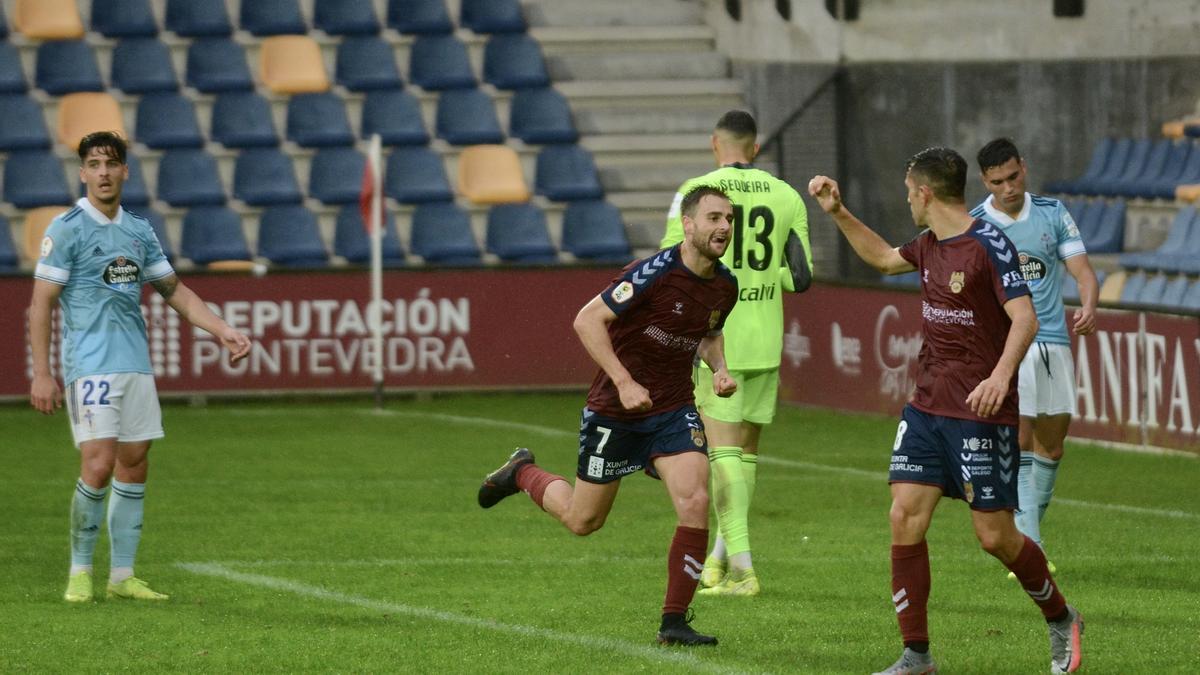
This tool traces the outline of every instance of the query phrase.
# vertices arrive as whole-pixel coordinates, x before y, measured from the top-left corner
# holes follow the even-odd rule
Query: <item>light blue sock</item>
[[[91,488],[80,478],[76,483],[71,506],[70,526],[71,546],[71,566],[91,567],[94,552],[104,511],[104,500],[109,488]]]
[[[1053,496],[1059,462],[1045,457],[1034,456],[1033,489],[1037,505],[1038,521],[1040,523],[1046,511]]]
[[[1036,454],[1032,452],[1022,451],[1020,455],[1019,468],[1017,479],[1018,502],[1019,506],[1015,513],[1015,521],[1018,529],[1041,547],[1041,541],[1038,512],[1038,506],[1034,486],[1034,465]]]
[[[108,515],[108,525],[111,544],[111,567],[116,568],[132,568],[140,540],[143,520],[144,484],[124,483],[113,479],[112,484],[112,495],[109,501]]]

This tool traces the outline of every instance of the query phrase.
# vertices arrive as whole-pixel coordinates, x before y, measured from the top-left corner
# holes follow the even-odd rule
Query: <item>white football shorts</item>
[[[1020,365],[1018,377],[1019,414],[1024,417],[1049,416],[1067,414],[1073,415],[1077,412],[1074,362],[1069,345],[1056,343],[1034,342],[1030,347]]]
[[[79,447],[82,442],[115,437],[118,441],[127,442],[149,440],[163,437],[161,411],[153,375],[139,373],[119,373],[104,375],[92,375],[79,378],[68,385],[65,397],[75,445]]]

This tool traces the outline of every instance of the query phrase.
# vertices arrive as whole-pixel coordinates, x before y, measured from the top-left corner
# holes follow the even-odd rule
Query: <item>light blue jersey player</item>
[[[229,326],[177,278],[147,220],[120,208],[121,189],[128,176],[125,141],[112,132],[95,132],[82,138],[78,150],[81,182],[86,185],[86,195],[74,207],[54,219],[45,233],[35,274],[28,319],[32,362],[31,405],[43,414],[51,414],[62,404],[63,394],[50,368],[51,315],[56,302],[62,307],[61,361],[72,433],[81,456],[81,475],[75,486],[70,523],[72,560],[65,600],[88,603],[93,599],[92,560],[104,513],[104,501],[112,483],[106,519],[111,543],[111,567],[107,590],[108,598],[167,600],[132,573],[143,524],[143,508],[150,441],[164,436],[140,301],[143,283],[150,283],[183,318],[218,337],[236,361],[250,352],[249,338]]]
[[[1019,442],[1021,453],[1016,520],[1019,529],[1041,546],[1040,522],[1052,497],[1059,462],[1072,415],[1076,413],[1075,374],[1062,296],[1064,269],[1077,279],[1082,306],[1073,313],[1072,331],[1079,335],[1088,335],[1095,330],[1095,310],[1098,299],[1098,283],[1074,221],[1060,201],[1025,191],[1026,166],[1012,140],[1001,138],[987,144],[977,154],[983,183],[991,195],[970,214],[999,226],[1018,249],[1020,267],[1031,290],[1040,327],[1034,342],[1023,360],[1018,373],[1020,406]]]

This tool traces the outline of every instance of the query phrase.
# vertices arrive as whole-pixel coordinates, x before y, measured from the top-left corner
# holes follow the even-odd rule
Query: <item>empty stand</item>
[[[1157,177],[1138,182],[1135,196],[1151,199],[1173,199],[1175,187],[1180,183],[1188,164],[1189,159],[1193,152],[1194,143],[1187,140],[1179,140],[1170,144],[1169,152]]]
[[[6,42],[0,42],[0,94],[14,94],[26,92],[28,88],[21,61],[20,53],[16,47]]]
[[[355,140],[342,99],[333,93],[296,94],[287,103],[287,138],[304,147],[321,147],[353,144]]]
[[[1200,312],[1200,279],[1191,283],[1181,303],[1181,308],[1193,312]]]
[[[569,104],[563,95],[551,88],[517,90],[513,97],[510,106],[510,133],[526,143],[533,144],[574,143],[578,138]]]
[[[122,188],[121,197],[121,203],[123,207],[134,209],[146,210],[152,199],[146,183],[144,171],[140,160],[134,153],[128,152],[126,158],[126,163],[128,171],[128,177]]]
[[[335,75],[335,82],[352,91],[368,91],[380,89],[400,89],[403,85],[392,47],[383,39],[373,35],[344,38],[337,48]]]
[[[1089,253],[1117,253],[1121,251],[1123,244],[1126,209],[1125,200],[1118,199],[1106,204],[1097,221],[1094,229],[1085,232],[1081,227],[1081,236]]]
[[[22,251],[26,260],[34,264],[39,259],[41,244],[46,230],[54,218],[72,208],[67,201],[57,205],[37,207],[30,210],[26,214],[23,223],[23,232]]]
[[[1118,180],[1124,169],[1134,149],[1135,143],[1133,139],[1123,138],[1115,142],[1109,154],[1102,173],[1095,177],[1087,180],[1081,179],[1075,182],[1076,192],[1089,195],[1103,195],[1108,188],[1107,186]]]
[[[231,91],[246,91],[253,90],[254,84],[243,48],[227,37],[214,37],[196,40],[188,47],[186,65],[186,80],[188,85],[203,93],[217,93]]]
[[[446,34],[452,32],[454,28],[444,0],[388,0],[387,25],[399,32],[407,34]]]
[[[0,214],[0,270],[10,271],[16,269],[19,265],[19,258],[16,247],[13,242],[11,228],[8,219]]]
[[[451,90],[442,92],[439,97],[436,116],[436,136],[456,145],[497,144],[504,142],[504,134],[501,129],[491,98],[484,92],[476,88]]]
[[[96,131],[114,131],[124,138],[128,139],[119,105],[115,99],[107,93],[93,92],[82,92],[65,95],[61,98],[58,109],[57,132],[57,140],[71,150],[75,150],[83,136]]]
[[[33,40],[75,40],[83,37],[85,31],[79,11],[75,0],[14,0],[13,26],[16,31]]]
[[[9,33],[8,28],[8,24],[3,6],[3,4],[0,4],[0,39],[7,38]]]
[[[458,192],[475,204],[499,204],[527,202],[531,195],[523,174],[520,160],[515,150],[503,145],[477,145],[466,148],[461,154],[458,161]]]
[[[1089,164],[1083,175],[1073,180],[1067,180],[1053,181],[1046,184],[1045,191],[1053,193],[1079,193],[1083,192],[1081,185],[1095,181],[1103,174],[1113,152],[1115,144],[1114,140],[1110,138],[1104,138],[1097,142],[1093,150]]]
[[[462,0],[460,21],[461,25],[477,33],[503,33],[524,32],[527,26],[519,4],[517,0]]]
[[[298,0],[255,0],[241,2],[239,26],[256,36],[299,35],[307,33],[308,28],[303,18]]]
[[[261,216],[258,238],[258,253],[275,264],[298,267],[325,267],[328,263],[328,252],[321,238],[316,218],[308,209],[298,205],[283,205],[266,208]]]
[[[375,13],[373,0],[315,0],[314,9],[314,27],[332,35],[348,35],[377,34],[380,30],[380,23]]]
[[[600,200],[570,202],[566,208],[563,219],[563,249],[580,258],[599,260],[628,260],[631,254],[630,247],[620,213],[613,204]]]
[[[143,94],[161,92],[176,91],[179,85],[172,64],[169,50],[164,43],[155,38],[129,38],[119,42],[112,53],[112,84],[127,94]]]
[[[330,86],[319,47],[315,40],[307,35],[276,35],[264,39],[261,46],[260,57],[260,73],[263,84],[272,92],[278,94],[291,94],[325,92]]]
[[[1189,206],[1176,212],[1164,241],[1156,250],[1125,253],[1120,256],[1119,261],[1123,267],[1153,270],[1178,270],[1186,258],[1195,255],[1189,253],[1192,248],[1200,248],[1200,220],[1195,207]]]
[[[1147,281],[1147,274],[1141,270],[1128,275],[1121,287],[1118,301],[1123,304],[1132,304],[1140,302],[1143,290]]]
[[[357,203],[361,191],[366,159],[362,153],[352,147],[332,147],[322,149],[313,157],[309,174],[309,195],[326,204],[342,204]]]
[[[211,37],[225,37],[231,35],[232,28],[227,11],[225,0],[167,0],[165,22],[166,29],[184,37],[196,38]]]
[[[483,79],[498,88],[509,89],[538,88],[548,86],[550,81],[546,68],[541,48],[536,40],[523,33],[493,35],[484,47],[483,66]]]
[[[183,148],[187,147],[198,148],[204,146],[205,140],[200,130],[193,104],[190,99],[180,94],[172,92],[145,95],[138,101],[136,116],[136,137],[138,141],[153,149]]]
[[[1119,302],[1128,274],[1123,270],[1117,270],[1107,275],[1100,287],[1099,298],[1100,303],[1111,304]]]
[[[176,149],[165,152],[159,163],[157,182],[157,197],[175,207],[188,207],[208,205],[223,205],[226,200],[226,194],[221,184],[215,158],[201,149]]]
[[[426,145],[430,139],[426,129],[419,102],[415,97],[407,92],[398,90],[370,91],[364,101],[362,109],[361,127],[363,139],[379,133],[383,145]]]
[[[94,53],[87,43],[80,40],[66,40],[41,43],[37,48],[35,80],[36,86],[51,95],[57,96],[73,92],[99,92],[105,89]]]
[[[0,95],[0,120],[4,120],[0,127],[0,152],[6,152],[36,149],[43,149],[51,147],[51,141],[45,123],[42,107],[32,99],[23,94]]]
[[[129,211],[150,221],[155,237],[159,243],[160,247],[168,261],[174,261],[175,255],[173,245],[167,232],[166,221],[162,214],[148,206],[141,206]]]
[[[421,256],[427,263],[453,265],[474,265],[480,263],[480,251],[471,229],[469,215],[453,203],[433,203],[420,205],[413,214],[411,237],[411,248],[414,253]]]
[[[150,37],[158,35],[158,27],[148,0],[92,0],[91,11],[91,28],[109,38]]]
[[[335,226],[334,253],[355,264],[366,264],[370,262],[371,243],[365,227],[360,209],[356,205],[343,207],[338,213]],[[381,255],[385,266],[392,267],[402,266],[405,262],[405,255],[396,232],[394,216],[384,208],[384,235],[381,241]]]
[[[42,206],[69,203],[74,201],[65,178],[64,168],[60,160],[50,150],[25,150],[10,153],[5,161],[3,190],[4,200],[19,208],[26,209]]]
[[[180,254],[198,264],[208,264],[215,261],[226,260],[251,260],[251,255],[245,238],[240,215],[225,206],[192,207],[183,218]]]
[[[1122,302],[1132,302],[1144,305],[1160,305],[1164,291],[1167,285],[1167,275],[1163,273],[1159,273],[1153,275],[1147,276],[1136,296],[1127,301],[1123,294]],[[1127,284],[1127,289],[1131,286]]]
[[[412,204],[451,201],[453,196],[441,158],[427,147],[421,146],[397,147],[388,158],[384,187],[385,194],[401,203]]]
[[[477,82],[471,66],[465,45],[453,35],[422,35],[415,40],[410,50],[410,81],[424,89],[443,90],[475,87]]]
[[[285,204],[296,204],[302,201],[303,196],[300,190],[293,165],[287,155],[275,148],[257,148],[244,150],[237,156],[234,172],[233,196],[251,206],[267,206]]]
[[[1168,279],[1158,300],[1157,304],[1165,308],[1173,310],[1183,309],[1184,301],[1189,285],[1189,278],[1183,275],[1179,275]]]
[[[557,253],[550,239],[544,212],[533,204],[502,204],[492,207],[488,213],[486,237],[486,249],[506,261],[529,263],[557,263]]]
[[[601,198],[604,194],[591,153],[578,145],[551,145],[543,148],[537,158],[535,185],[536,192],[552,200],[559,201],[588,200]]]
[[[211,139],[227,147],[234,148],[277,146],[280,140],[275,128],[270,105],[265,98],[253,91],[223,93],[216,98],[212,111]]]

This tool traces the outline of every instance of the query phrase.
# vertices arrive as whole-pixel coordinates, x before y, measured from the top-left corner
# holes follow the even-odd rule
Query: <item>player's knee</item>
[[[1056,446],[1048,447],[1044,447],[1045,454],[1053,461],[1060,461],[1064,454],[1064,448],[1061,443]]]
[[[564,523],[569,530],[574,534],[578,536],[586,536],[600,529],[604,524],[606,519],[604,515],[594,515],[586,517],[572,520]]]
[[[993,530],[977,530],[976,535],[982,549],[986,552],[996,557],[1003,557],[1002,555],[1006,549],[1006,541],[1002,532]]]
[[[678,515],[682,521],[707,523],[709,508],[709,497],[706,489],[700,489],[692,493],[676,498]]]
[[[96,456],[85,458],[81,464],[81,477],[90,487],[99,488],[106,486],[111,478],[114,468],[114,458],[110,456]]]
[[[902,532],[907,532],[924,529],[923,523],[927,517],[919,511],[908,507],[908,505],[894,500],[889,512],[889,520],[893,531]]]

